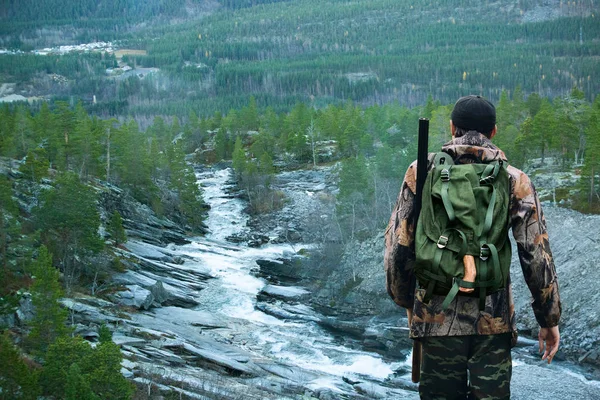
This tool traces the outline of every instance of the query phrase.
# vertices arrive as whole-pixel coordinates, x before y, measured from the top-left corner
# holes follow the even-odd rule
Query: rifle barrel
[[[425,118],[419,118],[419,125],[418,146],[417,165],[417,175],[416,190],[414,202],[414,219],[415,227],[420,214],[422,202],[422,193],[427,174],[428,138],[429,120]],[[412,375],[412,381],[417,384],[420,381],[421,353],[421,343],[414,339],[413,344]]]
[[[428,138],[429,124],[429,120],[425,118],[420,118],[419,121],[418,147],[417,162],[417,181],[415,199],[415,222],[416,222],[420,213],[422,200],[422,193],[427,174]]]

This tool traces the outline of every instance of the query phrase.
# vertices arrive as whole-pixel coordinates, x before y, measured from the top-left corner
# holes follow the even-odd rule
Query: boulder
[[[164,287],[161,281],[156,281],[150,288],[150,292],[152,293],[155,302],[162,305],[165,302],[170,299],[169,293]]]
[[[274,283],[285,283],[292,284],[296,283],[302,279],[301,271],[297,263],[290,259],[281,258],[276,260],[257,260],[256,262],[260,268],[257,274],[260,276],[265,278]]]
[[[271,298],[283,300],[290,300],[297,299],[301,297],[310,293],[310,292],[305,289],[301,287],[288,286],[266,285],[261,291],[258,296],[259,300],[266,298],[266,299]]]
[[[134,307],[140,309],[148,310],[154,301],[154,297],[150,290],[145,289],[140,286],[136,285],[127,285],[125,291],[119,292],[115,295],[117,302],[121,305]]]
[[[349,321],[344,321],[337,318],[331,317],[325,317],[318,321],[318,324],[324,328],[334,333],[341,334],[347,336],[353,337],[362,338],[365,332],[365,327],[361,322]]]

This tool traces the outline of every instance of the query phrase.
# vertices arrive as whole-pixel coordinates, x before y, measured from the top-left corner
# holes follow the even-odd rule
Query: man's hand
[[[539,343],[539,350],[540,354],[543,352],[542,360],[548,360],[549,365],[557,352],[559,348],[560,339],[560,335],[558,326],[555,326],[551,328],[540,328],[538,337]]]
[[[412,321],[413,314],[412,309],[406,309],[408,321],[408,324],[409,328],[410,328]]]

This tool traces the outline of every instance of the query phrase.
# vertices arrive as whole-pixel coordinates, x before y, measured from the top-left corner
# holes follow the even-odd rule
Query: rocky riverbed
[[[600,217],[581,214],[546,202],[544,206],[552,248],[559,278],[563,308],[563,317],[561,323],[561,350],[552,366],[548,367],[538,361],[536,336],[538,327],[530,307],[530,296],[521,273],[515,247],[512,272],[520,338],[519,346],[515,350],[515,368],[514,385],[519,394],[516,398],[537,398],[533,395],[527,397],[529,392],[534,393],[532,374],[551,377],[554,371],[564,370],[569,377],[574,374],[584,383],[594,388],[593,394],[586,394],[585,398],[600,398],[598,388],[599,373],[600,325],[597,301],[600,276],[596,267],[600,262],[600,241],[596,240]],[[362,322],[369,315],[399,317],[404,313],[396,307],[385,292],[383,268],[383,231],[371,239],[347,243],[338,266],[319,266],[321,270],[327,270],[329,274],[325,278],[317,271],[306,270],[307,264],[296,274],[300,277],[319,276],[319,285],[313,291],[310,301],[314,307],[328,314],[337,315],[336,323],[343,326],[343,320]],[[302,210],[331,210],[331,199],[336,190],[335,178],[330,167],[309,171],[287,172],[275,181],[275,187],[285,192],[290,200],[286,208],[272,216],[269,222],[278,221],[279,227],[284,226],[288,220],[294,221],[300,237],[312,238],[315,232],[309,232],[315,225],[311,223],[310,213]],[[266,223],[259,220],[252,225],[258,229],[262,228],[265,235],[271,227]],[[564,397],[576,397],[578,383],[563,389],[565,394],[572,390],[572,394]],[[383,354],[391,349],[385,348],[378,350]]]
[[[330,168],[308,171],[287,172],[279,175],[273,184],[289,198],[286,207],[266,221],[251,220],[245,213],[245,202],[236,197],[229,170],[203,169],[197,173],[210,209],[206,223],[208,233],[201,237],[187,237],[176,225],[155,217],[147,209],[121,204],[118,190],[103,199],[103,207],[118,206],[123,215],[130,240],[119,250],[128,270],[114,277],[122,290],[102,299],[81,294],[62,300],[78,333],[94,342],[101,323],[109,326],[125,357],[122,372],[157,398],[167,392],[180,392],[182,398],[215,399],[417,399],[416,386],[409,381],[410,342],[404,314],[394,306],[383,289],[382,236],[351,244],[338,265],[320,266],[307,260],[306,254],[315,247],[314,220],[324,220],[336,189]],[[596,370],[590,366],[598,336],[585,318],[580,324],[577,316],[589,316],[580,292],[581,313],[565,319],[563,334],[565,347],[585,351],[582,365],[559,359],[549,367],[539,361],[533,341],[522,339],[514,353],[513,399],[570,398],[600,399],[600,386]],[[587,273],[567,284],[563,302],[571,308],[579,287],[592,290],[595,284],[593,266],[597,256],[584,240],[572,239],[567,252],[554,248],[557,260],[587,251]],[[526,310],[527,296],[518,299],[520,325],[526,334],[530,328]],[[574,213],[573,229],[587,222],[592,230],[595,221]],[[559,261],[557,265],[561,277],[580,265]],[[569,211],[557,210],[557,216],[567,228]],[[576,344],[577,336],[592,345],[589,350]],[[348,287],[349,276],[359,284]],[[22,319],[27,308],[25,304],[20,310]],[[551,239],[559,231],[550,230]],[[554,217],[548,211],[549,225]]]

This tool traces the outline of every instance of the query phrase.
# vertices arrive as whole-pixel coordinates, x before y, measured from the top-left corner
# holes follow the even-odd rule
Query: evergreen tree
[[[117,246],[127,241],[127,237],[124,229],[121,216],[119,212],[115,210],[112,215],[110,221],[109,228],[108,230],[110,235],[114,242],[114,245]]]
[[[33,400],[37,399],[39,394],[38,375],[38,371],[30,369],[25,363],[21,357],[18,350],[13,344],[7,332],[0,334],[0,400]]]
[[[59,338],[49,347],[46,357],[46,364],[40,379],[45,394],[54,396],[58,398],[67,398],[77,390],[82,390],[83,398],[109,400],[126,400],[131,399],[133,392],[132,384],[120,373],[122,357],[119,347],[112,341],[102,341],[94,349],[80,336]]]
[[[246,157],[241,138],[242,137],[238,136],[235,143],[232,159],[233,161],[233,168],[237,175],[243,174],[246,170]]]
[[[530,131],[527,138],[529,145],[537,148],[541,157],[543,163],[548,150],[550,149],[556,140],[557,128],[557,124],[553,108],[549,101],[545,100],[542,104],[538,113],[531,121]]]
[[[96,253],[102,249],[103,243],[98,234],[100,219],[96,204],[96,195],[93,190],[80,182],[77,176],[71,173],[65,173],[56,180],[56,187],[43,193],[40,204],[34,211],[37,225],[42,231],[42,238],[58,259],[58,263],[65,276],[65,283],[68,291],[82,273],[88,272],[83,269],[81,258],[91,253]]]
[[[75,113],[70,108],[68,103],[64,102],[56,102],[56,107],[54,123],[55,134],[51,136],[56,140],[56,167],[64,171],[69,169],[71,167],[73,154],[73,144],[71,139],[72,137],[75,125]],[[51,152],[50,157],[54,156]]]
[[[15,133],[14,124],[14,115],[11,111],[7,103],[5,103],[0,109],[0,156],[12,157],[16,154],[14,131]]]
[[[169,159],[170,179],[170,187],[175,191],[176,201],[175,207],[181,211],[187,223],[191,224],[195,228],[200,226],[203,220],[201,211],[203,208],[202,194],[197,183],[196,177],[193,171],[185,161],[182,142],[178,142],[171,147]]]
[[[430,123],[430,128],[429,151],[437,152],[441,150],[442,145],[449,141],[451,138],[450,126],[449,125],[451,110],[448,106],[442,106],[433,111]]]
[[[229,147],[227,134],[225,129],[221,127],[218,130],[215,139],[215,149],[216,161],[220,161],[227,158],[229,156],[228,147]]]
[[[72,365],[77,363],[85,375],[88,372],[89,360],[93,360],[94,353],[92,348],[84,339],[79,336],[70,337],[64,336],[56,339],[48,348],[45,358],[45,365],[40,377],[40,383],[44,394],[48,395],[52,395],[58,398],[64,398],[66,394],[68,376]]]
[[[17,218],[18,214],[18,206],[12,195],[12,183],[5,177],[0,174],[0,258],[1,268],[0,272],[1,276],[0,283],[4,288],[8,277],[8,268],[9,264],[8,255],[8,245],[20,231]]]
[[[74,363],[69,367],[66,379],[65,396],[65,400],[100,400],[100,398],[93,393],[87,376],[83,375],[77,363]]]
[[[430,92],[427,98],[425,106],[423,110],[423,118],[431,119],[432,118],[432,114],[435,109],[439,107],[439,103],[434,102],[433,97]]]
[[[16,153],[13,155],[17,158],[23,158],[29,151],[29,150],[35,146],[33,131],[33,126],[31,116],[27,108],[23,106],[18,106],[14,115],[14,141]]]
[[[26,162],[21,166],[20,170],[24,175],[28,179],[36,182],[40,182],[42,178],[44,178],[49,175],[48,171],[50,166],[50,163],[48,159],[46,150],[41,147],[37,147],[37,148],[29,150],[26,157]]]
[[[34,354],[41,356],[45,354],[49,346],[58,338],[66,335],[70,330],[65,326],[67,314],[66,310],[60,307],[58,301],[63,295],[59,280],[59,272],[52,266],[52,258],[45,246],[41,246],[38,257],[34,264],[33,269],[34,282],[31,288],[32,298],[32,304],[35,310],[35,315],[30,324],[31,328],[30,334],[27,338],[27,344]]]
[[[590,119],[586,131],[586,148],[584,166],[582,170],[582,178],[581,178],[583,193],[587,198],[587,210],[596,212],[600,210],[600,191],[598,188],[600,181],[597,177],[600,173],[600,96],[597,96],[592,106]]]
[[[248,106],[243,108],[241,112],[241,125],[248,131],[258,131],[259,127],[259,121],[258,110],[255,97],[251,95]]]
[[[92,353],[94,356],[83,361],[88,367],[89,372],[87,375],[89,384],[93,392],[99,399],[106,400],[130,400],[133,394],[133,386],[121,373],[121,362],[123,358],[122,354],[118,345],[111,341],[108,341],[99,343]]]
[[[374,189],[370,178],[370,174],[364,157],[352,158],[343,161],[339,175],[339,192],[337,196],[337,211],[348,236],[352,239],[361,231],[365,231],[366,227],[371,226],[373,222],[372,218]]]

